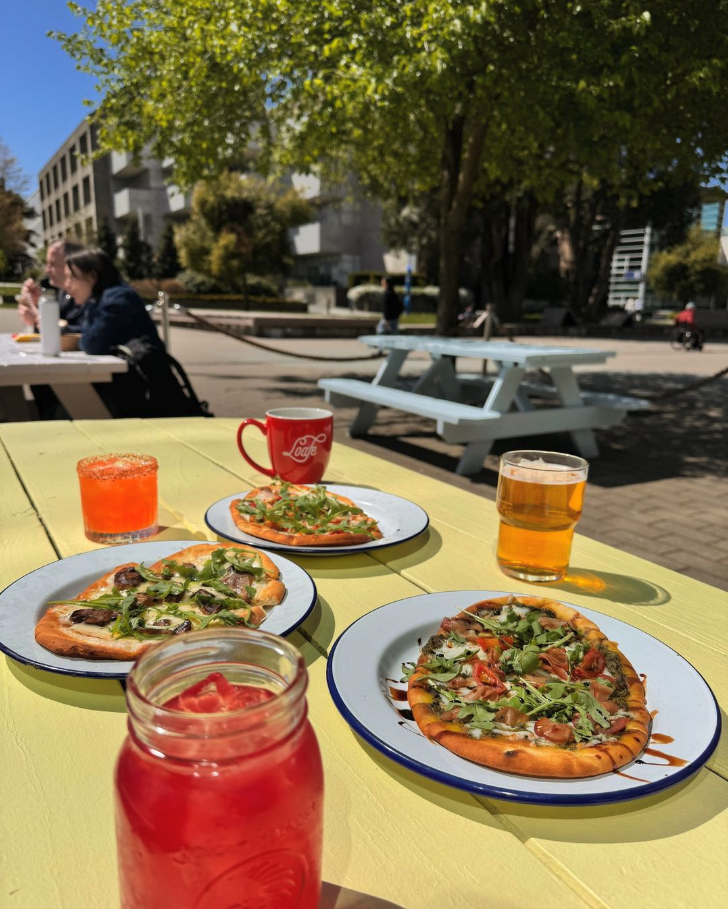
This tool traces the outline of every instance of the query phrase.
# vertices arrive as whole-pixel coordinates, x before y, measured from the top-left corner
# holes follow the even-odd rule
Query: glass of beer
[[[133,453],[94,456],[82,459],[77,465],[86,538],[95,542],[110,544],[137,542],[156,535],[158,531],[157,516],[157,477],[158,465],[156,459],[149,455]]]
[[[497,496],[497,507],[500,518],[497,557],[499,566],[506,575],[530,582],[554,581],[563,578],[567,572],[574,530],[581,515],[589,463],[579,457],[554,452],[521,450],[509,452],[501,456]]]

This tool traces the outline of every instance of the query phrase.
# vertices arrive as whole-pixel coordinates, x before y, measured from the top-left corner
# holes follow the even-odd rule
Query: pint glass
[[[501,456],[497,496],[497,507],[500,518],[497,557],[499,566],[505,574],[525,581],[538,582],[554,581],[564,577],[567,572],[574,529],[582,512],[588,465],[584,458],[552,452],[526,450],[509,452]]]

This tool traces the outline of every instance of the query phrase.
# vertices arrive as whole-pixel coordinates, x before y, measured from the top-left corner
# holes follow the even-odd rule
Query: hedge
[[[352,309],[360,311],[382,312],[384,290],[379,285],[358,285],[350,289],[347,294],[347,298]],[[430,285],[423,287],[413,287],[410,292],[411,302],[410,311],[415,312],[436,313],[439,297],[439,287]],[[472,293],[467,289],[459,288],[460,303],[463,308],[472,303]],[[399,289],[398,294],[403,298],[403,293]]]

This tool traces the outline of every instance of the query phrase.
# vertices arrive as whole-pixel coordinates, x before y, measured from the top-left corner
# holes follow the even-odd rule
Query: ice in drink
[[[122,909],[220,909],[234,906],[273,909],[316,909],[320,899],[323,789],[322,765],[315,735],[306,717],[306,673],[301,656],[290,644],[259,630],[220,629],[187,636],[184,642],[166,642],[145,653],[141,669],[150,683],[131,680],[126,689],[130,712],[129,735],[119,755],[116,773],[116,817]],[[255,657],[255,646],[296,654],[287,678],[285,668],[241,662]],[[191,671],[174,663],[182,659],[210,660],[209,670],[201,665],[192,672],[193,684],[173,682]],[[242,640],[240,663],[228,659],[237,638]],[[212,654],[220,639],[229,653]],[[174,655],[186,648],[191,657]]]

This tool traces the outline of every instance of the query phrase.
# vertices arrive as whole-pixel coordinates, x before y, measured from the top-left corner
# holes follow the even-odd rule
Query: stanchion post
[[[157,305],[161,308],[162,320],[162,331],[163,339],[167,352],[170,353],[170,331],[169,312],[168,299],[166,293],[160,290],[158,293]]]

